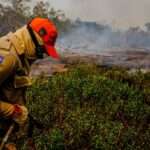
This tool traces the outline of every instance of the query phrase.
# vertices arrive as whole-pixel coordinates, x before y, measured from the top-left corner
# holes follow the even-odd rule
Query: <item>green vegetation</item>
[[[139,72],[132,74],[123,69],[115,68],[110,69],[100,68],[94,65],[75,65],[70,67],[69,71],[65,73],[59,74],[49,78],[41,77],[39,79],[35,80],[33,86],[29,89],[27,94],[28,100],[28,107],[32,115],[37,119],[48,126],[49,128],[41,133],[37,130],[34,131],[34,138],[35,144],[38,150],[65,150],[63,149],[72,150],[121,150],[149,150],[150,148],[150,105],[150,73],[143,73]],[[22,144],[20,149],[27,149],[26,145]]]

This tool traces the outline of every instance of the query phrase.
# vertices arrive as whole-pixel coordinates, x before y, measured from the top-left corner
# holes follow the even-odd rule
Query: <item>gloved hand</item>
[[[10,118],[14,120],[15,122],[21,126],[25,124],[28,118],[28,111],[26,107],[21,105],[15,104],[14,105],[12,104],[0,101],[0,116],[4,117],[5,118]]]
[[[21,105],[15,104],[14,106],[14,110],[12,114],[12,118],[15,122],[21,126],[25,124],[28,118],[28,111],[26,107]]]

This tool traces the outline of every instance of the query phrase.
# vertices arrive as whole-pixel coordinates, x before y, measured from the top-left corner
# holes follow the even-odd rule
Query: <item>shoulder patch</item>
[[[4,58],[3,56],[0,56],[0,63],[2,63]]]

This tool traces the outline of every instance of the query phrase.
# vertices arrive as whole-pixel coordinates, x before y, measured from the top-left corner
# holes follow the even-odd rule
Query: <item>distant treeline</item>
[[[29,7],[31,6],[29,5],[31,0],[8,0],[8,4],[10,5],[6,5],[0,4],[0,36],[1,36],[11,31],[15,31],[18,28],[25,24],[33,18],[36,17],[47,17],[54,21],[58,28],[60,32],[63,31],[65,31],[67,26],[70,24],[70,20],[66,18],[65,14],[60,10],[55,10],[48,2],[38,1],[33,8]]]

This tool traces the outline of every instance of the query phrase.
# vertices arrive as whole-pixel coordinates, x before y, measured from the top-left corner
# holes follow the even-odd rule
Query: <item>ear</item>
[[[45,36],[47,33],[45,29],[43,28],[41,28],[38,33],[39,33],[40,36]]]

